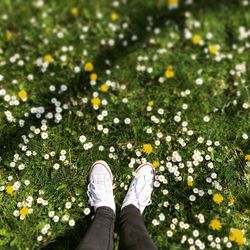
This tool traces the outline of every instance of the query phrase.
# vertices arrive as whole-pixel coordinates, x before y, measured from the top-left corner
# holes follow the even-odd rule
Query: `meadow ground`
[[[146,208],[144,215],[149,232],[159,249],[249,249],[250,197],[249,193],[250,177],[250,112],[249,53],[250,21],[249,0],[168,0],[141,0],[93,1],[0,0],[0,7],[0,249],[74,249],[90,222],[91,213],[86,194],[87,176],[91,164],[98,159],[107,160],[115,176],[114,189],[118,211],[136,167],[142,162],[151,161],[156,169],[155,188],[150,206]],[[117,249],[118,235],[115,242]]]

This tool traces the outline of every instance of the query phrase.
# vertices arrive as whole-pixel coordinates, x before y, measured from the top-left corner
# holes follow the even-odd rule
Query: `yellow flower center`
[[[29,208],[25,207],[23,207],[20,211],[20,215],[24,217],[26,217],[27,216],[29,212]]]
[[[99,106],[101,102],[100,98],[96,97],[97,98],[92,98],[91,101],[92,105],[98,107],[99,107]]]

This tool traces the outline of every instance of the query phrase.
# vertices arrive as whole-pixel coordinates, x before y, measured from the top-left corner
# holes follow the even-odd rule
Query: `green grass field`
[[[0,0],[0,249],[73,249],[86,230],[91,218],[86,192],[87,176],[90,166],[95,160],[102,159],[108,162],[114,175],[114,189],[118,212],[135,169],[144,161],[152,162],[156,168],[155,189],[152,198],[152,203],[144,212],[145,222],[149,232],[159,249],[250,249],[250,227],[250,84],[249,57],[250,39],[250,0],[168,0],[119,0],[115,1],[99,0],[88,1],[44,0]],[[118,236],[114,235],[117,249]]]

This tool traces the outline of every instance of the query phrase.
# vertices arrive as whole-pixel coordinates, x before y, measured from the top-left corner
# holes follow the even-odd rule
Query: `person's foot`
[[[105,206],[109,207],[115,212],[116,209],[115,204],[113,192],[113,176],[111,170],[108,165],[105,161],[100,160],[95,162],[92,166],[90,170],[89,177],[89,181],[87,193],[89,198],[89,202],[92,207],[93,205],[95,212],[98,207]]]
[[[142,214],[146,206],[150,205],[151,203],[151,196],[153,189],[154,178],[155,174],[155,170],[151,163],[144,163],[139,166],[136,171],[136,175],[134,177],[131,183],[128,191],[122,205],[121,209],[131,204],[135,206],[140,210],[141,214]]]

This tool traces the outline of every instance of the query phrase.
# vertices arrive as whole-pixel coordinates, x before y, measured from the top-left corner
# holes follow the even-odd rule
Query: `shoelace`
[[[144,175],[140,175],[139,177],[134,180],[131,187],[131,192],[133,193],[135,194],[135,198],[134,198],[138,203],[140,206],[145,207],[151,204],[152,203],[151,196],[152,189],[153,189],[151,185],[147,185],[149,184],[146,182],[151,181]],[[134,192],[132,190],[133,188],[134,190]],[[143,185],[140,184],[144,183],[143,184]],[[148,194],[146,195],[143,194]],[[139,183],[140,182],[142,183]]]
[[[87,189],[88,189],[87,192],[89,198],[89,202],[91,206],[97,205],[95,204],[99,202],[100,202],[104,199],[102,198],[105,197],[111,196],[110,187],[108,187],[109,182],[108,183],[109,179],[106,177],[104,177],[105,179],[102,184],[91,182],[88,184]]]

